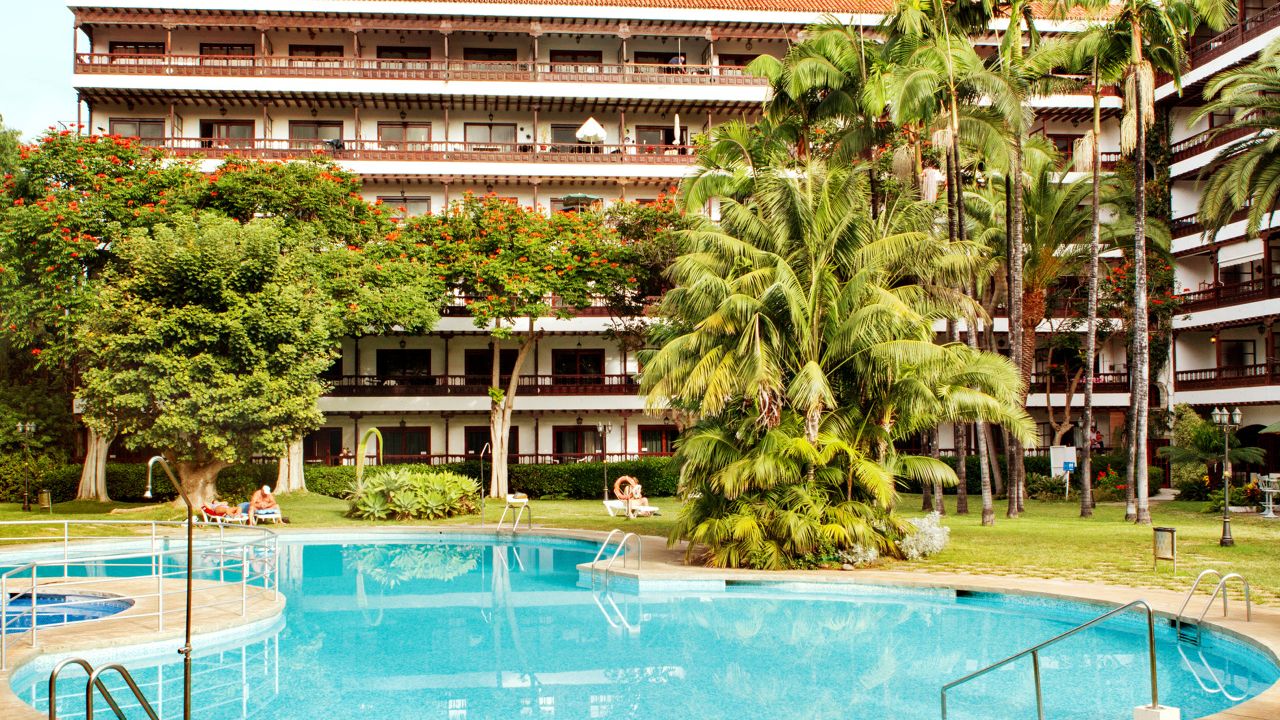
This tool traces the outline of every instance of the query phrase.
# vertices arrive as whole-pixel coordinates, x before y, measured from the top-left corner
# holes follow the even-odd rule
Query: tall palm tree
[[[1000,423],[1026,438],[1034,427],[1017,401],[1017,374],[1005,359],[958,344],[937,345],[933,336],[933,320],[974,312],[970,301],[941,281],[966,260],[934,235],[932,206],[898,198],[875,221],[870,218],[866,177],[862,169],[810,160],[798,166],[758,171],[752,195],[743,199],[721,198],[721,224],[704,221],[686,236],[688,251],[669,271],[675,286],[661,305],[668,322],[662,347],[647,358],[641,386],[651,406],[692,408],[696,424],[681,446],[682,491],[688,498],[671,539],[688,538],[695,553],[705,550],[712,564],[775,567],[823,541],[839,547],[871,543],[893,553],[894,526],[890,512],[897,480],[954,482],[954,472],[935,459],[898,454],[893,443],[947,422],[980,419]]]
[[[1246,132],[1255,132],[1224,147],[1217,155],[1223,161],[1210,171],[1205,192],[1201,199],[1199,214],[1202,224],[1216,233],[1236,211],[1248,207],[1249,211],[1246,231],[1250,235],[1256,234],[1265,218],[1280,202],[1280,39],[1270,45],[1255,62],[1220,76],[1206,86],[1205,97],[1210,101],[1193,115],[1192,122],[1212,113],[1235,112],[1233,122],[1214,130],[1214,134]]]
[[[1101,95],[1104,87],[1113,86],[1123,74],[1123,46],[1103,25],[1094,25],[1075,39],[1071,67],[1089,74],[1092,103],[1092,128],[1078,144],[1075,153],[1077,169],[1090,172],[1092,186],[1090,251],[1087,275],[1087,295],[1083,427],[1089,438],[1084,444],[1081,472],[1080,517],[1087,518],[1093,515],[1092,478],[1092,435],[1094,424],[1094,386],[1096,375],[1099,275],[1101,244],[1101,192],[1102,188],[1100,147],[1101,129]]]
[[[1136,499],[1133,520],[1146,525],[1151,522],[1148,495],[1147,454],[1150,370],[1147,260],[1146,155],[1146,133],[1154,124],[1155,63],[1178,79],[1185,60],[1184,38],[1202,22],[1215,29],[1223,28],[1235,10],[1235,4],[1226,0],[1121,0],[1112,5],[1111,31],[1129,35],[1128,59],[1125,80],[1125,111],[1121,125],[1121,150],[1134,153],[1135,195],[1133,266],[1134,285],[1132,343],[1130,355],[1132,432],[1129,442],[1131,476],[1126,478],[1128,486],[1134,488]]]

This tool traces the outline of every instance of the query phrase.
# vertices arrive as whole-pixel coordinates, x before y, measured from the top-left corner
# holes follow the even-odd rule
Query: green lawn
[[[1232,548],[1219,548],[1220,516],[1200,512],[1204,504],[1173,502],[1154,506],[1154,524],[1178,528],[1179,572],[1175,578],[1166,562],[1156,574],[1151,567],[1151,528],[1124,523],[1122,504],[1099,505],[1092,520],[1080,520],[1075,503],[1032,502],[1022,519],[1006,520],[1000,503],[995,528],[980,527],[976,501],[969,516],[949,515],[945,522],[952,529],[950,547],[938,556],[918,563],[888,562],[886,568],[926,571],[953,571],[1075,579],[1177,589],[1186,587],[1199,570],[1210,567],[1239,572],[1250,580],[1257,600],[1271,604],[1280,603],[1280,520],[1271,522],[1252,517],[1234,517],[1233,528],[1237,544]],[[604,530],[619,527],[644,534],[666,536],[678,510],[678,501],[667,498],[654,501],[666,512],[662,517],[629,519],[608,517],[599,501],[536,500],[532,505],[535,524],[552,527]],[[44,518],[110,519],[181,519],[181,512],[167,506],[70,502],[56,505],[53,514],[23,513],[16,504],[0,504],[0,520]],[[280,498],[291,528],[395,526],[393,522],[374,523],[344,518],[346,502],[324,496],[300,492]],[[920,496],[904,496],[900,507],[909,515],[919,515]],[[5,536],[33,537],[44,533],[34,528],[0,528]],[[503,510],[501,501],[486,506],[485,523],[493,526]],[[475,515],[434,523],[398,523],[404,525],[475,524]],[[954,497],[948,497],[948,511],[954,511]]]

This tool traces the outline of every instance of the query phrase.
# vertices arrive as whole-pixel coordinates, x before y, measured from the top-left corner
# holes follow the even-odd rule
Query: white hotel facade
[[[92,131],[130,135],[212,168],[228,155],[277,160],[323,151],[363,179],[365,194],[414,213],[437,212],[465,192],[493,193],[551,212],[597,202],[652,199],[691,172],[693,138],[724,121],[758,114],[769,89],[741,68],[761,53],[779,56],[826,12],[872,27],[889,4],[883,0],[586,0],[578,3],[400,0],[69,0],[75,19],[75,76],[80,121]],[[307,459],[328,464],[353,451],[359,432],[378,426],[388,461],[441,462],[476,455],[487,441],[489,338],[464,315],[445,315],[431,335],[350,339],[345,344],[333,392],[321,400],[326,426],[306,441]],[[1280,359],[1272,323],[1280,308],[1280,254],[1267,239],[1245,239],[1236,223],[1209,243],[1186,221],[1176,224],[1179,290],[1188,288],[1187,314],[1176,321],[1174,367],[1156,401],[1241,405],[1248,425],[1280,420]],[[555,462],[604,455],[612,459],[670,452],[677,430],[671,418],[646,413],[634,379],[639,363],[609,335],[616,319],[590,310],[569,319],[541,318],[542,336],[520,382],[511,446],[518,462]],[[1244,29],[1202,40],[1182,99],[1164,85],[1159,97],[1184,118],[1206,77],[1248,59],[1279,32],[1277,0],[1248,0]],[[1173,217],[1194,213],[1197,174],[1221,143],[1205,144],[1199,128],[1174,122]],[[1129,401],[1124,343],[1114,339],[1099,349],[1098,427],[1108,439],[1121,426]],[[1089,126],[1091,98],[1082,94],[1035,98],[1037,129],[1066,150]],[[1066,387],[1035,381],[1028,407],[1042,421],[1051,403],[1061,418]],[[1109,96],[1102,150],[1115,159],[1117,97]],[[603,144],[581,145],[574,134],[588,118],[595,118],[608,133]],[[1066,319],[1045,320],[1041,333],[1062,332]],[[1072,25],[1047,23],[1041,30],[1070,31]],[[1083,392],[1071,398],[1078,419]]]

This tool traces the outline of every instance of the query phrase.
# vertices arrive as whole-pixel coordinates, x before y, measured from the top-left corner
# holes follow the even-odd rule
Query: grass
[[[928,572],[961,572],[1055,578],[1122,584],[1131,586],[1183,589],[1202,568],[1241,572],[1251,582],[1256,600],[1270,604],[1280,603],[1280,524],[1255,517],[1233,517],[1234,548],[1219,548],[1220,515],[1203,513],[1204,503],[1168,502],[1153,506],[1153,524],[1178,528],[1179,573],[1175,577],[1168,562],[1153,572],[1151,557],[1152,528],[1123,522],[1123,504],[1100,504],[1091,520],[1080,519],[1075,503],[1032,501],[1021,519],[1005,519],[1003,502],[998,507],[995,527],[980,527],[977,502],[971,502],[972,512],[966,516],[954,516],[954,497],[947,497],[948,515],[944,523],[951,528],[951,544],[939,555],[917,563],[889,562],[887,568]],[[673,525],[680,503],[671,497],[654,500],[665,515],[631,520],[608,517],[599,501],[537,500],[532,503],[535,523],[540,526],[603,531],[618,527],[643,534],[666,536]],[[475,524],[475,515],[434,522],[374,523],[345,517],[346,502],[311,493],[296,493],[280,498],[291,528],[341,528]],[[35,518],[181,520],[181,512],[168,505],[104,504],[79,501],[57,504],[53,513],[23,513],[17,504],[0,504],[0,521]],[[33,537],[55,534],[44,528],[0,527],[0,537]],[[899,508],[908,516],[921,516],[919,495],[905,495]],[[485,524],[496,524],[504,505],[496,500],[485,507]]]

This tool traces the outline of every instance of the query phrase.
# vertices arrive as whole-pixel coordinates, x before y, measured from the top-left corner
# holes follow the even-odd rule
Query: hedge
[[[509,481],[512,491],[526,493],[532,497],[556,497],[572,499],[597,499],[603,497],[606,469],[611,494],[613,481],[621,475],[633,475],[643,484],[645,495],[656,497],[675,495],[678,482],[678,469],[670,458],[651,458],[631,461],[525,465],[509,465]],[[219,497],[230,501],[246,501],[257,486],[275,484],[279,466],[272,464],[233,465],[219,472],[217,483]],[[143,464],[108,464],[106,473],[107,491],[114,501],[141,501],[146,487],[147,467]],[[39,469],[31,485],[33,495],[42,489],[51,490],[55,503],[75,499],[81,471],[81,465],[47,464]],[[355,468],[351,466],[317,466],[303,468],[308,491],[337,498],[345,498],[354,481]],[[0,501],[21,501],[24,469],[0,466]],[[430,466],[431,470],[459,473],[481,481],[479,461]],[[157,470],[153,483],[153,499],[172,500],[176,495],[162,471]],[[400,465],[369,466],[365,472],[374,474]]]

